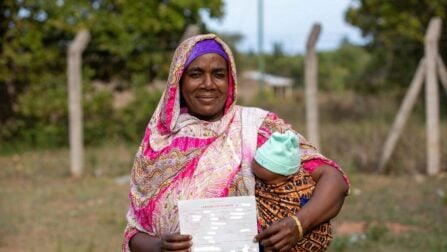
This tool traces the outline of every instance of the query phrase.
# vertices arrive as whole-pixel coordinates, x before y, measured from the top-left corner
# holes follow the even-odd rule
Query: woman
[[[177,203],[179,199],[188,199],[209,198],[255,194],[255,180],[249,168],[256,148],[262,145],[273,132],[284,130],[291,128],[274,114],[257,108],[247,108],[236,105],[237,84],[235,63],[231,52],[225,43],[213,34],[194,36],[181,43],[174,53],[166,89],[148,125],[135,159],[131,178],[130,205],[127,217],[128,221],[123,244],[123,251],[190,251],[192,236],[179,234]],[[309,172],[313,180],[317,183],[313,196],[294,218],[286,217],[273,223],[255,237],[266,250],[287,251],[298,243],[298,238],[315,227],[335,216],[341,208],[348,186],[340,169],[332,162],[321,155],[301,137],[301,157],[303,168]],[[297,227],[299,223],[302,228],[302,234]]]

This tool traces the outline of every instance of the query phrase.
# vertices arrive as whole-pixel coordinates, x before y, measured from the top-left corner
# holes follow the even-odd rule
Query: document
[[[225,252],[259,252],[259,245],[252,240],[257,233],[256,205],[255,196],[243,196],[239,197],[231,197],[191,200],[182,200],[178,202],[180,228],[181,234],[190,234],[193,238],[193,244],[192,251],[197,252],[205,251],[208,252],[220,251]]]

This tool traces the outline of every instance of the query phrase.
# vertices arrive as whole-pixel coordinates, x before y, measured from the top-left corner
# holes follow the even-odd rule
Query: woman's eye
[[[221,79],[225,78],[225,74],[223,73],[215,73],[215,77]]]
[[[192,78],[196,78],[200,77],[200,73],[196,72],[193,72],[188,75]]]

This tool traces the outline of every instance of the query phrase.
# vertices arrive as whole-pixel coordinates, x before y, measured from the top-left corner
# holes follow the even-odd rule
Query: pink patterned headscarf
[[[178,232],[177,211],[177,200],[185,199],[221,197],[227,196],[231,185],[236,175],[240,170],[242,155],[240,129],[240,120],[239,107],[235,106],[236,96],[236,73],[233,56],[227,45],[214,34],[196,36],[186,40],[178,46],[174,54],[167,83],[167,87],[147,127],[132,169],[130,198],[131,204],[128,215],[128,221],[131,228],[126,231],[128,236],[137,230],[154,235],[159,235],[166,232]],[[180,113],[180,80],[188,62],[201,55],[205,51],[222,54],[227,61],[229,72],[229,91],[227,100],[225,104],[224,114],[220,120],[211,122],[201,120],[187,113]]]
[[[173,57],[170,68],[170,73],[168,79],[168,85],[163,95],[163,99],[159,105],[159,107],[156,112],[159,113],[160,121],[159,119],[158,129],[162,134],[166,134],[179,127],[175,123],[180,111],[180,88],[179,83],[182,76],[187,67],[187,63],[193,62],[190,57],[194,59],[203,54],[198,55],[195,51],[196,45],[200,45],[202,41],[207,41],[211,40],[219,44],[226,56],[229,70],[229,92],[224,111],[226,112],[236,103],[236,79],[236,70],[233,56],[229,47],[219,38],[213,34],[195,36],[186,40],[179,45],[176,50]],[[214,48],[213,52],[215,53],[219,51]],[[163,109],[159,109],[161,105]]]

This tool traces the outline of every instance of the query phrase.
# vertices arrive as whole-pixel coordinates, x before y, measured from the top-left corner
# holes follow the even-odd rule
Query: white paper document
[[[192,251],[198,252],[201,251],[212,252],[216,251],[227,252],[259,252],[258,243],[253,242],[253,238],[257,234],[256,203],[254,196],[242,196],[240,197],[230,197],[194,200],[182,200],[178,202],[180,228],[181,234],[190,234],[193,238],[193,244]]]

